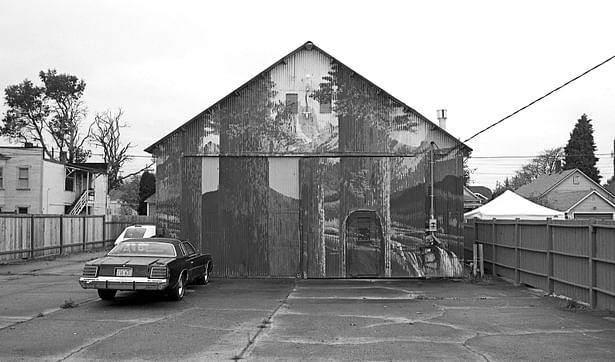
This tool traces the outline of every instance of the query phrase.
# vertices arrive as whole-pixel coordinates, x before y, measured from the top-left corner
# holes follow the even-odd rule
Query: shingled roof
[[[535,180],[527,184],[520,187],[519,189],[515,190],[517,194],[527,198],[534,198],[543,196],[545,194],[562,182],[572,174],[578,170],[576,169],[571,169],[548,175],[546,174],[540,176]]]

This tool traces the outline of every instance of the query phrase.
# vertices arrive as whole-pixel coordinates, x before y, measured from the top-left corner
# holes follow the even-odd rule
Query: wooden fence
[[[490,268],[492,273],[512,280],[517,284],[526,284],[552,293],[588,303],[593,308],[615,310],[615,222],[587,220],[534,221],[518,220],[474,220],[467,223],[465,229],[465,240],[466,252],[475,243],[483,244],[485,265]]]
[[[77,215],[0,215],[0,261],[7,261],[73,253],[91,249],[102,248],[110,245],[126,226],[138,223],[155,223],[155,219],[148,217],[140,217],[117,215],[110,216],[100,215],[89,216]]]

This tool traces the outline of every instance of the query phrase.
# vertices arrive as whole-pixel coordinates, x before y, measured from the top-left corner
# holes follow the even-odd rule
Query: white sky
[[[202,111],[294,49],[309,40],[436,123],[436,109],[448,109],[447,131],[463,140],[579,74],[615,54],[615,4],[611,1],[313,1],[90,1],[0,0],[0,89],[28,78],[39,84],[38,71],[52,68],[81,77],[87,83],[85,96],[90,118],[97,112],[121,107],[130,126],[122,136],[136,146],[131,153],[145,156],[143,149]],[[513,156],[535,156],[545,149],[565,145],[577,119],[585,112],[592,120],[602,182],[613,176],[613,144],[615,136],[615,59],[544,100],[469,142],[474,157]],[[530,159],[526,159],[472,158],[473,183],[492,187]],[[149,158],[138,158],[128,166],[127,172],[136,170],[148,163]],[[7,110],[2,101],[0,115]]]

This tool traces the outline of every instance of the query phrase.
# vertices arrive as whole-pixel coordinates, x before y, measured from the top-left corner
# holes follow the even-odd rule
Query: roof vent
[[[439,121],[439,127],[445,130],[446,130],[447,111],[446,109],[439,109],[441,110],[437,110],[437,117]]]

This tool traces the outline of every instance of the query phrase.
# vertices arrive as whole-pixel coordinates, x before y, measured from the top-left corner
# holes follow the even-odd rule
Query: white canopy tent
[[[539,205],[524,198],[509,190],[503,193],[503,194],[486,204],[476,209],[470,211],[464,214],[464,218],[467,220],[475,218],[484,219],[516,219],[516,218],[528,220],[544,220],[548,218],[552,218],[565,219],[565,213]]]

